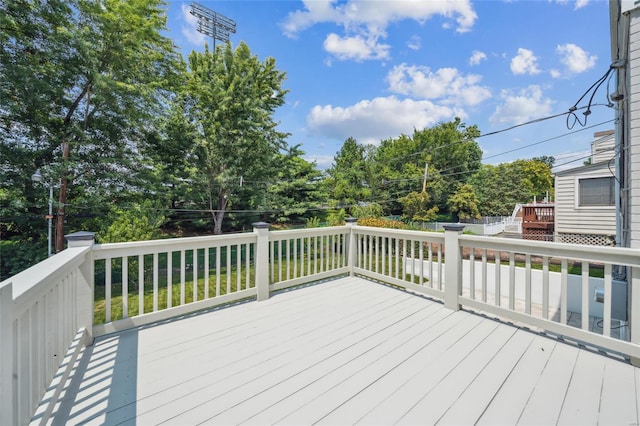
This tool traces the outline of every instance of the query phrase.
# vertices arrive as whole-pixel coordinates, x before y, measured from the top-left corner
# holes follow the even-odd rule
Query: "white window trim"
[[[609,178],[616,178],[609,173],[602,174],[593,175],[575,176],[574,179],[574,210],[615,210],[617,205],[605,206],[579,206],[579,199],[580,196],[579,191],[579,181],[583,179]]]

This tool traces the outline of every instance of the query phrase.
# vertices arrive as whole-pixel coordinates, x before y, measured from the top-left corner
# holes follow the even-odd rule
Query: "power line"
[[[497,154],[491,155],[493,156],[484,157],[483,160],[503,155],[527,148],[544,143],[564,137],[600,126],[604,124],[610,123],[615,121],[615,118],[610,120],[606,121],[593,125],[586,127],[557,136],[553,137],[537,142],[517,148],[510,150]]]

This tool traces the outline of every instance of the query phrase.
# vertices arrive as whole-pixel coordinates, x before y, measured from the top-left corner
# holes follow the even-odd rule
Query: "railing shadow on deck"
[[[271,292],[346,274],[364,276],[440,300],[451,310],[464,308],[495,315],[503,319],[572,338],[625,356],[635,364],[640,356],[640,315],[626,317],[626,312],[640,312],[640,257],[637,250],[462,235],[462,226],[449,226],[444,233],[385,229],[360,226],[350,219],[346,226],[288,231],[270,231],[267,223],[256,223],[252,233],[113,244],[95,244],[90,232],[69,235],[69,249],[0,284],[0,405],[0,424],[25,424],[36,413],[33,421],[47,423],[52,417],[75,418],[110,416],[123,410],[135,410],[135,401],[116,401],[118,394],[135,396],[135,389],[126,388],[136,381],[119,380],[138,368],[125,359],[134,359],[137,351],[136,327],[165,321],[194,312],[244,300],[266,300]],[[114,339],[113,370],[104,369],[105,381],[96,381],[90,413],[53,413],[57,400],[86,390],[77,388],[79,374],[95,374],[101,366],[82,365],[95,336]],[[602,331],[592,332],[588,319],[596,313],[602,318]],[[569,317],[576,311],[583,316],[578,328],[570,324]],[[616,338],[610,336],[619,323],[629,331]],[[614,280],[614,272],[626,273],[626,281]],[[597,287],[603,303],[591,301]],[[131,331],[110,336],[114,331]]]

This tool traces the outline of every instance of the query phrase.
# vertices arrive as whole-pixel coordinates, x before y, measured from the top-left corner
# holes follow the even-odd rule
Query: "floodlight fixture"
[[[236,22],[233,20],[210,9],[195,2],[191,2],[190,9],[190,13],[198,18],[198,24],[197,31],[208,36],[212,37],[214,47],[215,49],[215,41],[218,40],[225,43],[229,42],[229,37],[231,33],[236,33]]]

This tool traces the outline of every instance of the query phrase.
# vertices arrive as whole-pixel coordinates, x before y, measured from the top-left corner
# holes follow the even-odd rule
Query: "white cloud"
[[[561,63],[565,66],[565,70],[569,73],[576,74],[584,72],[594,67],[598,56],[591,55],[577,45],[570,43],[562,45],[557,45],[556,52],[560,57]]]
[[[502,91],[501,96],[503,103],[498,106],[490,118],[490,123],[505,123],[518,124],[549,115],[551,114],[553,101],[549,98],[544,98],[541,87],[534,85],[525,88],[516,93],[506,90]]]
[[[419,36],[415,35],[411,37],[407,43],[407,47],[410,49],[415,50],[419,50],[421,46],[421,39]]]
[[[551,77],[554,78],[559,78],[563,75],[562,74],[559,70],[555,69],[551,69],[550,72]]]
[[[475,50],[474,50],[471,57],[470,56],[469,63],[471,65],[478,65],[483,60],[487,60],[487,55],[483,52]]]
[[[325,48],[338,40],[354,42],[350,39],[366,40],[369,47],[376,51],[385,46],[378,41],[386,38],[386,29],[390,23],[396,22],[408,19],[422,23],[434,16],[439,16],[455,20],[457,32],[468,32],[473,26],[477,17],[469,0],[431,1],[380,1],[348,0],[344,3],[333,0],[303,0],[304,8],[290,13],[281,25],[284,34],[290,37],[296,37],[298,33],[318,23],[332,23],[344,27],[344,35],[340,37],[331,33],[325,42]],[[342,59],[358,59],[360,55],[346,55]],[[382,59],[387,57],[378,55],[370,58]]]
[[[312,109],[307,118],[308,127],[313,134],[343,140],[349,137],[353,137],[361,143],[379,143],[381,140],[413,132],[414,128],[421,129],[431,126],[441,121],[458,116],[464,116],[463,112],[449,107],[436,105],[427,100],[417,101],[408,99],[400,100],[395,97],[380,97],[370,100],[363,100],[354,105],[346,107],[334,107],[330,105],[321,106],[317,105]]]
[[[589,2],[589,0],[577,0],[575,3],[574,10],[577,10],[586,6]]]
[[[330,168],[334,161],[334,157],[329,155],[317,155],[312,154],[308,155],[304,155],[302,158],[309,162],[315,162],[317,166],[320,170],[324,170]]]
[[[204,45],[206,39],[205,35],[197,31],[198,23],[198,18],[193,15],[189,13],[190,7],[186,4],[182,4],[181,7],[182,15],[185,22],[182,26],[181,31],[189,43],[196,45]]]
[[[516,56],[512,58],[510,68],[511,66],[511,71],[515,74],[525,74],[532,75],[540,73],[540,71],[537,65],[537,58],[532,51],[524,48],[519,48]]]
[[[341,60],[351,59],[359,62],[363,60],[378,59],[385,59],[389,57],[389,45],[377,43],[377,37],[369,37],[367,40],[360,36],[348,37],[341,37],[331,32],[324,41],[324,47],[326,51],[332,54]]]
[[[556,3],[563,5],[574,4],[574,10],[577,10],[584,7],[588,4],[590,0],[578,0],[574,1],[564,0],[556,0]]]
[[[442,68],[433,73],[428,67],[420,66],[409,66],[404,63],[393,68],[387,75],[390,90],[395,93],[424,99],[439,100],[445,104],[453,104],[459,106],[466,106],[475,105],[487,99],[491,96],[490,90],[484,86],[480,86],[481,76],[472,74],[464,75],[454,68]]]

